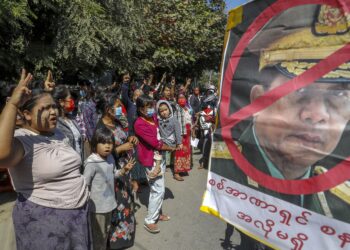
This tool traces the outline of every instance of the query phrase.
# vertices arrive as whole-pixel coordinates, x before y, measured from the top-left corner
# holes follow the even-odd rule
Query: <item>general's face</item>
[[[282,98],[267,108],[259,112],[255,116],[255,130],[260,144],[275,164],[284,165],[288,164],[300,168],[304,168],[313,164],[327,155],[328,155],[335,149],[350,118],[350,93],[348,85],[344,84],[326,83],[314,83],[305,88],[300,89]],[[280,74],[272,83],[269,90],[278,86],[290,80]],[[252,100],[259,96],[264,92],[262,86],[258,85],[253,87],[251,94]]]
[[[52,95],[43,95],[42,97],[37,100],[37,104],[35,105],[31,111],[27,111],[27,110],[23,112],[26,119],[32,129],[40,133],[41,132],[51,132],[55,129],[57,122],[58,110],[55,102],[51,96]]]

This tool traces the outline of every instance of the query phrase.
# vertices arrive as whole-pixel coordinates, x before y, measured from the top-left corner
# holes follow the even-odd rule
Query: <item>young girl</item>
[[[101,114],[101,118],[97,124],[97,128],[101,128],[103,127],[109,129],[114,135],[114,141],[115,148],[112,154],[116,162],[117,168],[123,168],[127,163],[127,159],[132,158],[134,147],[138,144],[138,139],[134,136],[128,136],[126,129],[128,128],[127,119],[120,99],[116,94],[103,92],[96,99],[97,110]],[[115,189],[117,204],[117,208],[112,211],[112,216],[109,243],[109,249],[121,249],[132,246],[134,242],[136,224],[135,220],[131,178],[131,174],[127,174],[116,179]]]
[[[171,147],[176,147],[180,149],[182,148],[182,137],[179,123],[177,119],[174,115],[174,113],[170,103],[165,100],[159,100],[156,106],[157,114],[159,128],[159,132],[162,142]],[[148,176],[150,179],[155,178],[159,175],[161,175],[161,167],[162,155],[158,151],[154,151],[154,164],[155,166]]]
[[[87,184],[90,190],[90,208],[91,224],[93,239],[93,249],[106,249],[106,247],[111,221],[112,210],[118,206],[115,198],[114,183],[114,178],[119,177],[124,175],[132,168],[135,163],[134,159],[129,160],[127,164],[122,169],[116,170],[114,158],[111,154],[114,149],[114,137],[112,131],[105,127],[100,128],[96,129],[91,141],[91,150],[93,153],[89,156],[85,162],[84,175]]]

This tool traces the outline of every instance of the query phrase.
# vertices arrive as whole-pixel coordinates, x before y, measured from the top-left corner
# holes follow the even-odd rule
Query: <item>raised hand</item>
[[[153,81],[154,76],[155,75],[151,74],[150,73],[148,81],[148,85],[151,85]]]
[[[44,83],[44,89],[47,91],[53,91],[53,90],[55,87],[55,83],[53,79],[53,76],[51,70],[48,70],[47,77]]]
[[[19,82],[17,86],[14,90],[8,102],[9,103],[16,106],[18,108],[31,98],[31,91],[28,87],[29,83],[31,82],[33,78],[32,74],[29,73],[27,74],[25,69],[22,69],[21,73],[21,77]]]
[[[166,79],[167,74],[165,71],[164,74],[163,74],[160,82],[163,83]]]
[[[171,85],[173,85],[174,86],[176,82],[176,78],[173,76],[171,79]]]
[[[130,171],[134,166],[136,163],[136,159],[134,158],[130,158],[127,163],[123,168],[125,171],[126,172]]]
[[[186,84],[187,86],[191,84],[192,79],[190,78],[186,78]]]

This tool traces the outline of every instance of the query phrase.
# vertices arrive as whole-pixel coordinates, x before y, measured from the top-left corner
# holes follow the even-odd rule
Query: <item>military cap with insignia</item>
[[[278,16],[269,21],[263,28],[250,42],[248,47],[249,51],[259,56],[259,70],[272,66],[285,76],[291,78],[301,74],[334,52],[350,42],[350,13],[344,13],[342,9],[335,8],[327,5],[318,5],[310,4],[291,8],[285,11]],[[341,83],[350,83],[350,60],[322,77],[316,82]]]

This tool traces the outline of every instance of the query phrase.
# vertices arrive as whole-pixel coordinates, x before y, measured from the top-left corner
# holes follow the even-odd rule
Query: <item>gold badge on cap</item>
[[[319,9],[314,25],[314,31],[315,35],[326,35],[339,34],[343,34],[349,31],[349,25],[348,21],[346,17],[341,9],[336,8],[326,5],[322,5]]]

